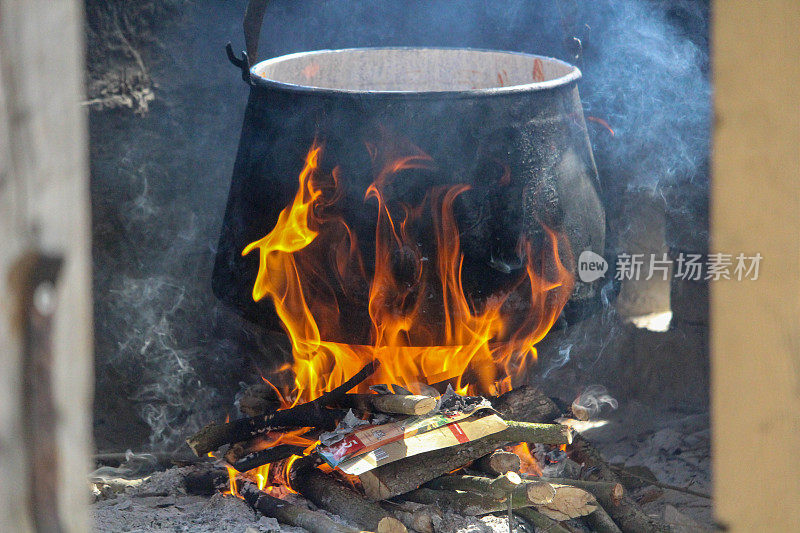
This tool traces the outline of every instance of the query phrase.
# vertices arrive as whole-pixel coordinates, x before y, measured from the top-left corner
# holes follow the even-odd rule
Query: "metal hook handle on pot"
[[[249,0],[246,10],[243,23],[243,27],[245,39],[245,51],[242,52],[242,58],[237,58],[229,41],[226,48],[229,60],[242,71],[242,77],[245,82],[250,83],[250,67],[257,62],[258,47],[261,28],[269,0]]]

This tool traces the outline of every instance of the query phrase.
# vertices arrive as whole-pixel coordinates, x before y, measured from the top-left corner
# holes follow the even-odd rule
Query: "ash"
[[[281,525],[274,519],[256,515],[246,503],[234,497],[217,494],[211,497],[187,495],[183,487],[183,478],[193,468],[185,467],[158,472],[147,478],[132,481],[110,480],[103,484],[104,491],[97,495],[97,500],[92,506],[96,532],[150,532],[235,533],[300,532],[305,530]]]
[[[145,478],[131,480],[106,478],[103,483],[95,484],[95,501],[92,506],[96,532],[120,532],[135,533],[139,532],[174,533],[180,532],[203,533],[264,533],[271,532],[306,533],[305,529],[280,524],[274,519],[264,517],[256,513],[243,501],[234,497],[217,494],[210,497],[187,495],[183,484],[184,478],[194,467],[170,468]],[[504,517],[487,516],[482,518],[467,517],[446,513],[436,525],[436,533],[508,533],[508,520]],[[324,513],[338,522],[347,523],[342,518],[319,509],[300,496],[290,496],[293,504],[304,505],[311,509]]]
[[[628,471],[642,477],[653,475],[662,483],[686,488],[706,494],[712,493],[711,469],[710,418],[707,412],[673,409],[659,409],[632,400],[604,418],[606,425],[584,429],[580,432],[590,440],[612,465],[624,466]],[[648,514],[660,516],[678,532],[709,530],[714,522],[712,500],[685,493],[661,489],[643,482],[636,489],[636,479],[623,479],[628,494],[641,503]]]

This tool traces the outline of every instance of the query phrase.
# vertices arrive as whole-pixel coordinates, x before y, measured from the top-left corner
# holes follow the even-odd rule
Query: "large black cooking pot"
[[[598,181],[578,93],[579,69],[556,59],[526,54],[485,50],[426,48],[377,48],[303,52],[259,62],[244,76],[251,87],[213,275],[213,292],[248,318],[273,329],[280,326],[269,299],[253,302],[252,290],[258,269],[258,252],[242,257],[244,247],[271,231],[281,210],[292,202],[306,155],[314,140],[324,143],[323,165],[341,167],[345,192],[336,205],[357,236],[368,275],[372,266],[377,206],[364,200],[364,192],[375,177],[371,149],[383,143],[413,146],[430,156],[434,168],[408,170],[393,180],[389,201],[416,203],[435,185],[466,183],[472,188],[458,197],[455,210],[464,257],[463,280],[468,299],[477,303],[515,283],[523,266],[517,242],[524,234],[535,248],[547,245],[544,225],[567,237],[572,253],[562,247],[562,260],[575,273],[575,260],[585,249],[603,254],[605,229],[604,212],[598,197]],[[350,300],[341,329],[331,341],[368,343],[369,321],[366,302]],[[576,278],[575,288],[565,312],[578,314],[597,299],[597,287]],[[434,309],[428,309],[426,320],[433,323],[441,318]],[[432,246],[423,236],[419,245],[426,255]]]

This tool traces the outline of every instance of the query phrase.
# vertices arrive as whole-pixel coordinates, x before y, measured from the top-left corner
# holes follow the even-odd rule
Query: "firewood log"
[[[621,504],[625,492],[622,484],[618,483],[595,481],[578,480],[563,478],[554,478],[530,477],[529,479],[548,482],[554,484],[571,485],[585,490],[593,495],[603,507],[615,507]]]
[[[407,501],[386,501],[381,504],[387,509],[392,510],[396,517],[402,521],[407,527],[419,533],[435,533],[435,523],[440,523],[443,519],[441,512],[437,507],[420,503]]]
[[[622,533],[618,526],[601,505],[600,504],[595,511],[583,518],[585,521],[596,533]]]
[[[224,445],[249,440],[272,429],[290,427],[295,428],[312,427],[322,429],[333,429],[346,412],[327,408],[339,400],[349,391],[372,375],[377,368],[379,362],[375,361],[366,366],[340,386],[312,401],[288,409],[280,410],[223,424],[209,424],[186,441],[194,453],[199,456],[215,450]]]
[[[535,526],[538,533],[571,533],[570,531],[562,526],[557,522],[546,516],[533,508],[521,508],[516,510],[516,514],[517,514],[530,523]]]
[[[246,454],[230,464],[239,472],[246,472],[263,465],[273,463],[290,457],[294,455],[301,455],[306,447],[284,444]],[[228,458],[228,454],[226,454],[226,459]]]
[[[482,494],[501,501],[506,500],[510,493],[514,501],[526,502],[532,505],[540,505],[549,503],[554,498],[556,491],[549,483],[533,481],[522,481],[518,474],[512,473],[508,473],[493,479],[479,476],[457,475],[442,476],[431,481],[424,485],[428,488],[439,490],[447,490],[468,491]]]
[[[507,421],[509,427],[503,431],[466,443],[444,449],[431,451],[387,464],[359,475],[366,495],[369,499],[378,500],[386,499],[409,491],[431,480],[465,465],[510,442],[537,442],[553,444],[568,444],[572,438],[572,431],[568,427],[555,424],[531,424],[512,421]]]
[[[420,415],[427,414],[436,407],[436,398],[428,396],[414,395],[384,394],[346,394],[336,402],[338,406],[357,409],[369,412],[377,412],[395,414]]]
[[[528,385],[524,385],[497,397],[490,399],[493,406],[505,419],[529,422],[548,423],[560,416],[561,411],[550,398],[546,396],[540,388]]]
[[[493,400],[493,405],[503,417],[530,422],[550,422],[560,413],[560,408],[538,388],[522,386]],[[606,508],[607,512],[624,533],[637,533],[643,531],[669,531],[669,527],[659,520],[649,517],[636,502],[625,495],[619,505]],[[593,470],[590,480],[620,483],[619,479],[602,456],[585,438],[577,434],[570,448],[570,457],[575,461]],[[525,397],[524,401],[520,400],[521,397]]]
[[[552,519],[558,521],[563,521],[588,515],[593,512],[598,508],[595,498],[591,494],[584,490],[579,488],[567,485],[551,485],[555,490],[555,494],[550,502],[546,504],[536,506],[538,511]]]
[[[448,490],[437,490],[426,488],[419,488],[404,494],[402,498],[415,502],[439,506],[464,516],[480,516],[496,512],[506,511],[508,507],[508,500],[498,500],[486,495],[473,492],[459,492]],[[521,499],[512,499],[512,508],[518,508],[530,506],[530,502]]]
[[[326,474],[315,468],[293,470],[291,485],[297,491],[316,505],[368,530],[375,531],[381,530],[401,533],[407,531],[400,521],[393,517],[378,504],[368,500],[353,489],[340,482],[330,475]],[[383,521],[383,529],[378,528]]]
[[[504,474],[507,472],[519,472],[521,465],[521,460],[519,456],[512,452],[501,450],[497,450],[479,459],[474,463],[473,467],[481,472],[495,476]]]
[[[358,529],[343,525],[335,522],[322,513],[309,510],[289,503],[278,498],[273,497],[258,489],[253,482],[243,482],[238,485],[239,493],[252,508],[265,516],[277,519],[280,523],[303,528],[313,533],[359,533]]]

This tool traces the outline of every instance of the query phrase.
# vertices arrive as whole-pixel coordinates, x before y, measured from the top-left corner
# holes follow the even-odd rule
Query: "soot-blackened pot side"
[[[571,248],[560,255],[568,269],[575,273],[575,260],[584,249],[603,255],[605,231],[604,212],[598,197],[598,183],[575,81],[545,90],[524,89],[502,93],[384,93],[299,90],[255,82],[251,87],[213,274],[213,289],[216,296],[250,320],[274,330],[281,326],[269,298],[253,302],[252,290],[258,269],[258,252],[242,257],[241,250],[273,229],[281,210],[292,202],[307,153],[315,141],[324,145],[321,167],[339,166],[345,193],[335,205],[357,236],[368,275],[372,271],[377,203],[364,201],[364,192],[376,176],[367,143],[417,148],[431,157],[433,169],[402,170],[387,190],[388,200],[416,204],[432,186],[465,183],[472,187],[456,201],[455,212],[464,257],[463,280],[468,299],[477,303],[511,285],[521,274],[516,242],[525,233],[535,247],[545,245],[544,225],[566,236]],[[364,288],[362,302],[351,302],[339,337],[326,340],[359,344],[369,343],[370,324]],[[576,277],[575,288],[565,311],[568,318],[585,314],[598,301],[599,282],[583,283]],[[437,309],[425,308],[425,320],[432,325],[443,318]],[[433,252],[433,243],[422,241],[422,252]]]

